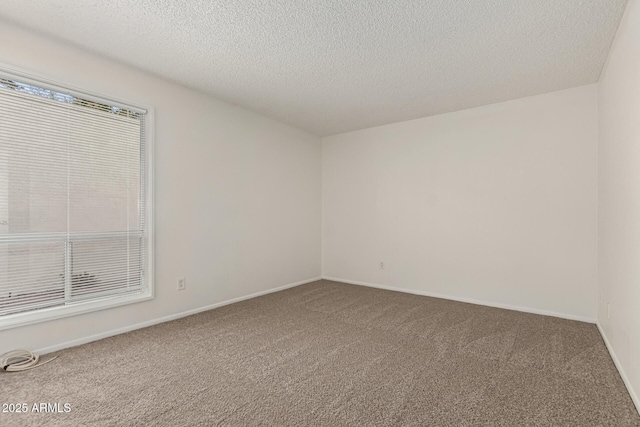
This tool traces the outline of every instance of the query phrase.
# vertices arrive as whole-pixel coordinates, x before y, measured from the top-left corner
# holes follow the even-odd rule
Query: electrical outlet
[[[379,267],[382,271],[385,267],[384,262],[382,261],[380,261],[379,266]]]
[[[180,291],[185,290],[186,285],[184,277],[179,277],[177,280],[177,290]]]

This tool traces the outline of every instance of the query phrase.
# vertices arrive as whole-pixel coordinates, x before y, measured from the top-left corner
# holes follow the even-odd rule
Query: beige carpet
[[[55,402],[71,404],[71,413],[0,414],[0,426],[56,425],[85,426],[102,425],[145,426],[271,425],[276,426],[404,425],[411,426],[519,426],[523,425],[594,426],[640,426],[640,419],[595,326],[584,323],[325,281],[321,281],[60,352],[57,361],[26,373],[0,373],[0,402]]]

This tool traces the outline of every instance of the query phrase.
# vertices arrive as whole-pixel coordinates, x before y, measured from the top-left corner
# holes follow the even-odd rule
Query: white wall
[[[427,118],[323,138],[323,277],[387,286],[413,291],[555,314],[566,317],[595,321],[597,288],[597,95],[596,84]],[[379,261],[386,263],[383,271],[379,267]]]
[[[638,409],[640,410],[640,300],[640,1],[630,0],[599,83],[599,288],[600,292],[598,316],[598,322]],[[610,304],[610,317],[606,312]]]
[[[321,144],[319,138],[180,86],[56,42],[0,21],[0,62],[58,82],[116,98],[153,106],[155,110],[156,178],[156,298],[151,301],[14,329],[0,331],[0,353],[15,348],[40,349],[122,328],[239,297],[314,278],[320,276]],[[187,290],[177,293],[176,287],[177,276],[186,276]]]

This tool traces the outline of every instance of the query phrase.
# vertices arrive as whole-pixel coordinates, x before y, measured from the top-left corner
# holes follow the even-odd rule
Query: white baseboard
[[[73,340],[36,350],[35,352],[41,355],[84,344],[128,332],[181,318],[235,303],[298,286],[304,284],[320,280],[320,276],[315,278],[309,279],[293,283],[229,300],[190,310],[162,317],[116,329],[85,337]]]
[[[624,383],[635,406],[637,411],[640,413],[640,400],[634,390],[629,379],[624,370],[622,366],[601,325],[597,322],[596,324],[605,344],[614,363]]]
[[[365,282],[332,277],[323,276],[321,279],[375,288],[400,292],[449,300],[510,310],[561,318],[595,324],[597,319],[592,318],[531,308],[473,299],[435,293],[395,287]]]

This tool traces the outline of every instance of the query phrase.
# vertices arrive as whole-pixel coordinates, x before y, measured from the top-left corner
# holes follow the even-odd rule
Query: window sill
[[[77,315],[106,309],[136,303],[153,299],[154,296],[151,290],[133,295],[105,297],[101,299],[75,303],[71,305],[47,308],[31,312],[12,314],[0,319],[0,331],[53,320]]]

